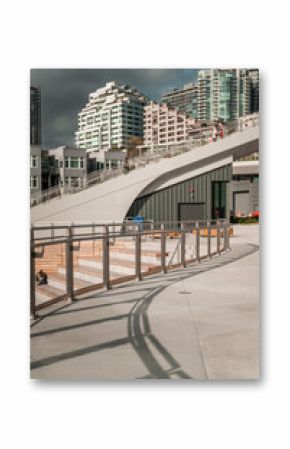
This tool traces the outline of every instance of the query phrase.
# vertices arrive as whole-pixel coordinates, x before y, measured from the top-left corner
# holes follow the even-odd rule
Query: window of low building
[[[77,157],[70,157],[70,168],[79,168],[79,158]]]
[[[75,169],[79,169],[84,168],[84,158],[82,157],[71,156],[69,157],[65,157],[65,168]],[[91,143],[86,146],[90,147],[89,146],[91,147],[92,145]]]
[[[33,188],[38,188],[38,177],[36,176],[31,176],[30,179],[30,187]]]
[[[31,168],[37,168],[38,166],[38,157],[35,155],[31,155]]]

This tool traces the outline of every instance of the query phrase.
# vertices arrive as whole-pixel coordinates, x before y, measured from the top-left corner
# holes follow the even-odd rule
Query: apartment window
[[[79,168],[79,158],[77,157],[71,157],[70,160],[70,168]]]
[[[38,166],[38,157],[34,155],[31,155],[31,168],[37,168]]]
[[[66,157],[65,160],[65,168],[69,168],[74,169],[84,168],[84,158],[82,157],[77,157],[74,156],[70,157]],[[88,148],[89,147],[92,145],[88,144]]]
[[[30,188],[38,188],[38,177],[36,176],[31,176],[30,179]]]

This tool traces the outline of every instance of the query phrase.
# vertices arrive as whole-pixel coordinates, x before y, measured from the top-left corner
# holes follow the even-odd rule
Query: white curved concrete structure
[[[54,199],[46,203],[39,204],[31,209],[31,219],[32,223],[41,222],[86,222],[93,221],[97,222],[122,221],[134,200],[141,194],[148,193],[209,171],[227,164],[238,158],[258,151],[259,127],[257,126],[230,135],[223,139],[194,149],[193,150],[170,159],[163,159],[156,163],[152,163],[142,168],[136,169],[126,175],[122,175],[72,195]]]

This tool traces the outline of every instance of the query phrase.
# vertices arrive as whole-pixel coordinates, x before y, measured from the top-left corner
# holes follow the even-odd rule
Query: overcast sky
[[[197,73],[197,69],[31,69],[31,85],[41,87],[42,97],[42,122],[43,148],[53,147],[61,145],[74,145],[74,134],[77,129],[77,115],[87,102],[89,93],[93,92],[100,87],[104,86],[107,81],[116,81],[127,84],[138,89],[153,100],[159,100],[162,94],[174,88],[196,80]]]

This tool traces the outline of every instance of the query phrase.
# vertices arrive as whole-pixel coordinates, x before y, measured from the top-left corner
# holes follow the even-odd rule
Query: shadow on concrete
[[[44,316],[40,320],[56,315],[79,312],[83,310],[95,309],[99,307],[108,307],[119,304],[135,303],[129,313],[97,320],[85,322],[54,329],[50,329],[45,331],[32,334],[32,338],[39,337],[93,325],[98,325],[107,321],[120,320],[126,318],[128,319],[127,330],[129,336],[106,342],[81,349],[41,359],[31,363],[31,370],[47,366],[59,362],[103,350],[116,347],[130,343],[148,371],[150,373],[141,379],[193,379],[182,368],[178,362],[152,333],[148,316],[148,310],[154,298],[169,286],[184,279],[209,271],[236,261],[253,253],[259,249],[258,245],[247,244],[241,254],[235,255],[231,253],[227,253],[228,258],[221,260],[220,258],[208,260],[192,267],[188,267],[181,272],[169,273],[172,275],[166,275],[155,277],[147,282],[152,288],[144,288],[136,291],[149,291],[142,297],[128,300],[96,305],[87,307],[81,307],[71,310],[65,310],[70,304],[65,305],[56,311]],[[136,292],[128,289],[128,285],[118,287],[118,294],[134,293]],[[94,299],[105,297],[114,295],[101,293],[94,295]],[[207,379],[206,368],[204,364],[203,358],[200,360],[203,365],[204,379]],[[161,360],[165,361],[169,366],[166,370],[163,366],[162,368]],[[154,353],[158,354],[158,359],[154,354],[148,343],[154,348]],[[79,299],[80,304],[90,298]],[[161,279],[164,283],[160,286]]]
[[[84,327],[95,325],[107,322],[121,320],[127,317],[129,315],[125,314],[124,314],[122,315],[113,316],[96,320],[88,321],[81,323],[76,324],[53,329],[45,330],[47,331],[37,332],[32,334],[31,337],[32,338],[54,334],[59,332],[63,332],[72,330]]]

